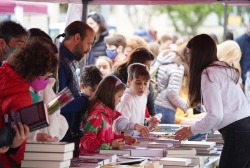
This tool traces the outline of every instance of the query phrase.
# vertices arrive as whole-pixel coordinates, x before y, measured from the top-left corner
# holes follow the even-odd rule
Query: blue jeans
[[[175,124],[175,111],[171,110],[172,109],[167,109],[160,106],[155,105],[156,111],[156,113],[162,113],[161,124]]]
[[[224,140],[224,144],[222,152],[220,159],[219,168],[250,168],[250,117],[248,117],[237,121],[219,130],[221,133]]]

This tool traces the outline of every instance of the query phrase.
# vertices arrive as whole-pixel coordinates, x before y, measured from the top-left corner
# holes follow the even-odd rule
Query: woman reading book
[[[116,106],[120,101],[126,87],[119,79],[113,76],[108,76],[102,80],[97,89],[93,98],[89,101],[83,122],[85,134],[81,139],[79,146],[80,148],[80,154],[97,153],[101,150],[117,149],[121,148],[124,144],[133,144],[136,142],[135,138],[121,134],[115,134],[112,128],[113,123],[115,119],[121,115],[120,113],[115,110]]]
[[[60,113],[60,108],[57,110],[52,114],[48,115],[49,121],[49,126],[30,133],[28,138],[28,142],[47,141],[52,142],[56,142],[62,139],[66,133],[68,129],[68,124],[65,118]],[[38,80],[32,82],[30,86],[30,93],[32,94],[33,102],[34,103],[38,102],[39,101],[43,101],[46,105],[56,97],[56,95],[53,90],[53,86],[54,86],[56,81],[55,78],[50,77],[46,79],[45,78],[44,82],[40,82],[40,79],[36,79]],[[40,40],[44,38],[52,42],[52,40],[49,35],[48,35],[43,31],[37,28],[33,28],[28,30],[28,41],[37,38]],[[54,53],[57,58],[58,56],[58,51],[55,45],[51,45]],[[57,73],[57,68],[56,71]]]
[[[217,48],[215,43],[211,37],[205,34],[201,34],[196,36],[189,41],[187,45],[187,51],[189,63],[190,76],[189,83],[189,93],[188,98],[190,107],[195,107],[199,104],[203,104],[207,113],[202,119],[190,127],[185,127],[176,132],[176,140],[183,140],[188,138],[194,134],[210,132],[213,129],[217,129],[221,133],[224,140],[224,144],[220,159],[219,168],[246,168],[250,167],[250,112],[250,106],[239,84],[238,85],[240,75],[238,69],[234,68],[225,62],[217,60]]]
[[[31,93],[29,91],[30,84],[34,81],[38,79],[42,82],[51,75],[51,73],[55,72],[56,68],[58,65],[58,59],[55,55],[52,48],[54,44],[48,40],[39,38],[41,39],[35,39],[27,42],[23,48],[16,50],[11,55],[3,65],[0,69],[0,81],[1,85],[0,90],[0,103],[1,101],[0,113],[1,117],[5,114],[7,114],[15,110],[17,110],[33,104]],[[15,155],[0,154],[0,159],[3,165],[3,167],[8,168],[12,167],[11,165],[20,165],[24,155],[26,141],[24,141]],[[3,119],[0,119],[0,128],[3,128]]]

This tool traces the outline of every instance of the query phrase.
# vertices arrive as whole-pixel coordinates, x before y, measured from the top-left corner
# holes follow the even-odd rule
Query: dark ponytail
[[[74,21],[65,28],[64,33],[60,34],[56,37],[54,41],[55,41],[61,37],[64,37],[64,40],[68,40],[71,36],[73,36],[78,33],[80,34],[82,41],[87,35],[87,30],[94,32],[92,28],[88,25],[85,23],[81,21]]]

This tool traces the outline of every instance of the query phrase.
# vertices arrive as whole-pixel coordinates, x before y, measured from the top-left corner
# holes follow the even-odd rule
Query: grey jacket
[[[155,101],[155,105],[160,106],[164,108],[173,110],[175,111],[177,107],[181,109],[185,112],[187,111],[188,107],[186,102],[179,95],[180,90],[182,85],[182,81],[184,74],[184,67],[183,65],[177,66],[179,65],[173,61],[176,57],[176,53],[172,52],[171,52],[164,56],[161,52],[157,58],[157,60],[160,64],[157,74],[157,79],[156,77],[157,82],[157,86],[158,94],[156,97]]]

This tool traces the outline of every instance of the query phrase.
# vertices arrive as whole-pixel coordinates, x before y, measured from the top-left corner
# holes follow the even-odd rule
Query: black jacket
[[[93,45],[91,50],[87,59],[87,65],[90,65],[95,63],[96,59],[100,56],[107,56],[106,53],[106,44],[104,42],[104,38],[109,35],[108,31],[107,30],[103,32],[102,32],[97,42],[96,41],[94,45]]]
[[[149,113],[151,116],[155,116],[156,112],[155,113],[154,98],[154,92],[152,84],[150,82],[149,86],[149,90],[150,92],[147,99],[147,106]],[[115,72],[114,71],[109,74],[109,76],[114,76],[118,78],[125,84],[127,84],[127,77],[128,79],[127,69],[120,69],[119,71],[119,75]]]

